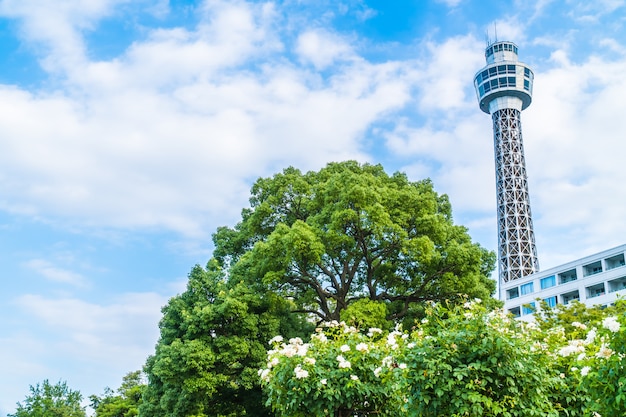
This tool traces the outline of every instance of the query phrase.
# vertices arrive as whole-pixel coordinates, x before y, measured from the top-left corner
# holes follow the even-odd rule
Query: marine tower
[[[491,114],[493,125],[496,175],[498,232],[498,266],[500,283],[518,279],[538,271],[539,268],[532,220],[523,147],[521,121],[521,112],[531,104],[534,74],[529,67],[518,61],[518,48],[513,42],[499,41],[487,46],[485,53],[487,65],[475,75],[474,82],[480,108],[483,112]]]

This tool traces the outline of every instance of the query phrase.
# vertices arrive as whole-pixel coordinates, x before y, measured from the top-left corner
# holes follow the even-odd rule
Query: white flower
[[[411,342],[407,344],[407,348],[411,349],[415,347],[417,345],[413,342]]]
[[[325,378],[323,379],[321,379],[320,382],[322,385],[326,385],[327,383],[327,379]]]
[[[283,337],[279,335],[278,335],[274,337],[269,341],[270,344],[279,343],[283,341]]]
[[[603,344],[595,356],[598,358],[601,358],[606,359],[610,358],[613,353],[613,351],[604,344]]]
[[[303,343],[302,339],[298,337],[294,337],[296,338],[291,338],[289,341],[290,344],[295,345],[302,345]]]
[[[281,353],[285,356],[288,357],[292,357],[297,354],[297,349],[295,346],[291,345],[285,345]]]
[[[336,358],[339,363],[338,366],[340,368],[351,368],[351,363],[344,358],[343,356],[339,355]]]
[[[369,328],[367,335],[368,337],[372,337],[376,334],[381,334],[382,332],[383,331],[379,328],[372,327],[374,328]]]
[[[327,336],[323,333],[318,333],[311,336],[312,339],[316,339],[323,343],[327,342]]]
[[[345,353],[346,352],[350,351],[350,346],[346,344],[345,344],[340,347],[340,351]]]
[[[369,350],[369,346],[365,343],[360,343],[356,345],[355,349],[360,352],[366,352]]]
[[[567,357],[573,354],[579,354],[585,351],[584,345],[584,341],[576,339],[569,342],[569,344],[558,351],[559,356]]]
[[[297,348],[296,354],[301,357],[306,356],[306,355],[308,351],[309,345],[308,343],[306,344],[298,345]]]
[[[619,331],[620,329],[620,324],[617,320],[617,318],[612,316],[613,317],[608,317],[603,320],[602,325],[605,328],[609,330],[614,333]]]
[[[268,362],[267,367],[271,369],[273,367],[277,365],[278,365],[279,361],[280,360],[276,357],[274,357]]]
[[[394,363],[393,357],[389,356],[388,356],[384,358],[383,358],[382,362],[382,366],[390,367],[389,366]]]
[[[408,366],[404,363],[400,363],[398,366],[399,369],[406,369],[407,367]]]
[[[580,353],[577,357],[577,361],[581,361],[586,358],[586,353],[584,352],[582,353]]]
[[[304,360],[305,363],[307,364],[314,365],[316,363],[316,359],[311,357],[306,357]]]
[[[374,374],[376,377],[380,377],[379,376],[382,371],[382,367],[379,367],[374,370]]]
[[[269,380],[269,377],[270,369],[260,369],[258,372],[259,375],[261,379],[262,380],[266,382],[270,381]]]
[[[421,320],[422,325],[423,324],[427,324],[429,322],[428,319],[424,318]]]
[[[597,329],[593,328],[588,333],[584,343],[587,345],[591,343],[592,343],[596,336],[596,330]]]
[[[359,380],[358,376],[354,375],[352,375],[350,376],[351,380],[357,381]]]
[[[299,364],[294,370],[295,377],[298,379],[301,379],[306,378],[309,376],[309,372],[308,371],[301,368]]]
[[[582,376],[586,376],[589,372],[592,369],[588,366],[586,366],[582,368],[581,371],[580,370]]]
[[[573,322],[572,325],[574,327],[581,328],[579,329],[586,330],[587,328],[587,326],[586,325],[579,322]]]

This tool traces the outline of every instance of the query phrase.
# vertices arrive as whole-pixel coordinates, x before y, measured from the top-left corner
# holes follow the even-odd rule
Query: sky
[[[491,117],[479,110],[472,80],[485,63],[484,50],[488,41],[511,40],[519,46],[519,58],[535,71],[533,104],[522,113],[523,136],[539,262],[544,269],[626,243],[626,0],[279,0],[275,1],[205,0],[0,0],[0,417],[12,412],[37,382],[62,380],[86,397],[119,387],[124,374],[141,368],[157,342],[161,306],[185,288],[187,274],[195,264],[205,265],[212,253],[211,234],[220,226],[234,226],[247,204],[252,183],[292,165],[304,171],[320,169],[329,162],[351,159],[383,165],[387,172],[403,171],[414,181],[430,177],[437,191],[449,195],[456,223],[465,225],[476,242],[491,250],[496,250],[495,181]]]

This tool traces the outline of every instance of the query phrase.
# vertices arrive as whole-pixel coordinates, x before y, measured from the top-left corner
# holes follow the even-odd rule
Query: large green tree
[[[66,382],[59,382],[55,384],[51,384],[47,379],[42,383],[35,386],[30,386],[30,395],[28,395],[23,403],[19,402],[15,413],[7,415],[10,417],[86,417],[85,408],[81,406],[82,394],[69,388]]]
[[[411,183],[403,173],[386,174],[381,166],[348,162],[329,164],[318,172],[303,173],[292,167],[270,178],[259,179],[252,188],[251,207],[243,210],[241,221],[233,228],[221,227],[214,236],[215,260],[233,277],[252,283],[263,283],[269,289],[295,301],[297,311],[316,316],[321,321],[340,320],[341,312],[356,300],[367,299],[384,303],[388,309],[390,319],[398,319],[406,315],[412,307],[424,302],[457,299],[462,294],[483,298],[491,297],[496,285],[489,277],[494,265],[495,255],[471,241],[466,228],[453,223],[451,207],[447,196],[436,194],[430,179]]]
[[[392,321],[405,317],[425,301],[457,298],[462,294],[483,298],[490,298],[495,286],[489,276],[494,264],[494,255],[472,242],[465,228],[454,224],[447,196],[436,194],[430,181],[410,182],[404,174],[387,175],[381,167],[351,161],[331,164],[318,172],[304,173],[291,167],[271,178],[261,178],[252,187],[251,206],[243,210],[241,221],[233,228],[222,227],[214,234],[215,254],[205,268],[195,267],[190,274],[187,290],[169,301],[160,324],[161,336],[154,355],[149,358],[144,369],[148,380],[139,414],[149,416],[268,416],[271,410],[264,408],[257,371],[264,366],[269,339],[278,334],[288,337],[310,335],[311,321],[345,320],[355,325],[388,327]]]
[[[186,291],[170,300],[163,310],[163,317],[160,323],[161,335],[155,354],[148,359],[145,367],[148,383],[143,395],[143,403],[140,407],[140,414],[153,417],[226,416],[269,416],[269,410],[263,404],[258,371],[265,359],[268,340],[275,334],[293,335],[293,329],[310,330],[303,323],[293,322],[298,318],[288,313],[293,307],[290,302],[271,293],[261,293],[255,288],[242,282],[228,282],[216,262],[210,261],[206,268],[196,266],[190,274]]]

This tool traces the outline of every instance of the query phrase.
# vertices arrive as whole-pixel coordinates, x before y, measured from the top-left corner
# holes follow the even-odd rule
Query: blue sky
[[[474,239],[491,250],[496,248],[495,187],[491,119],[479,110],[471,81],[484,63],[485,38],[516,41],[522,60],[535,70],[534,102],[522,115],[527,167],[540,263],[543,269],[624,243],[626,234],[626,140],[626,5],[624,0],[521,0],[517,1],[455,0],[290,0],[271,2],[202,0],[0,0],[0,283],[0,416],[13,411],[32,383],[63,380],[86,396],[102,393],[105,386],[118,387],[124,374],[140,368],[157,340],[161,306],[185,287],[187,273],[195,263],[205,264],[212,252],[210,236],[218,226],[235,224],[254,180],[292,165],[304,170],[317,170],[328,162],[349,159],[383,164],[388,172],[403,170],[414,180],[431,177],[438,191],[450,195],[456,222],[467,226]]]

